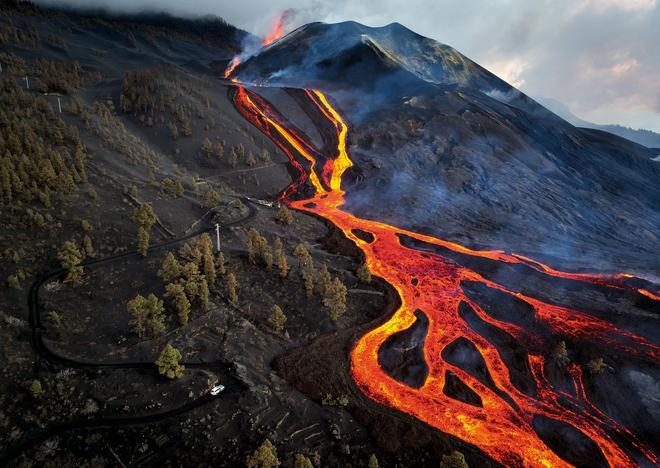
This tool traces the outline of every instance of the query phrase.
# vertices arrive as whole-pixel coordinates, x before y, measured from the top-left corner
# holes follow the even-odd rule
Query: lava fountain
[[[352,376],[361,390],[374,401],[409,414],[442,431],[474,445],[504,466],[571,466],[549,448],[533,428],[533,418],[543,416],[570,425],[596,443],[610,466],[630,466],[636,464],[629,453],[632,446],[636,457],[657,465],[659,460],[652,450],[644,446],[630,430],[620,425],[589,401],[583,385],[581,368],[572,364],[568,371],[573,383],[573,392],[553,389],[544,372],[545,358],[541,350],[542,337],[523,327],[494,319],[463,290],[464,282],[479,283],[525,302],[534,312],[534,319],[555,333],[580,340],[597,341],[650,362],[658,362],[660,349],[646,339],[584,312],[554,305],[510,289],[441,255],[402,245],[404,237],[466,255],[508,264],[523,265],[543,275],[599,285],[608,288],[636,290],[623,281],[630,275],[592,275],[561,272],[530,258],[501,251],[481,251],[372,220],[363,219],[341,209],[345,202],[341,185],[342,175],[353,164],[345,146],[349,127],[322,91],[304,90],[305,96],[335,140],[334,154],[320,154],[304,136],[290,127],[276,109],[252,90],[237,85],[233,98],[238,111],[279,146],[299,172],[299,177],[282,192],[281,200],[292,208],[324,218],[338,228],[361,250],[372,273],[389,283],[398,293],[401,305],[390,318],[358,339],[350,355]],[[388,338],[413,326],[417,318],[415,311],[424,313],[429,323],[422,353],[429,371],[420,387],[412,387],[394,378],[383,370],[379,361],[379,351]],[[462,312],[466,308],[490,325],[508,334],[525,347],[527,364],[535,387],[535,392],[523,392],[512,383],[510,371],[495,345],[469,326]],[[493,384],[488,385],[467,371],[442,359],[443,350],[459,338],[470,341],[482,356]],[[481,398],[481,406],[473,405],[452,398],[443,392],[448,371],[452,373]],[[307,182],[314,188],[314,195],[301,200],[291,197]],[[369,241],[354,233],[360,231],[371,233]],[[656,300],[654,293],[638,290],[640,294]],[[309,169],[305,170],[298,159],[307,160]],[[622,448],[621,441],[625,441],[628,452]]]
[[[284,13],[280,13],[276,18],[272,26],[271,31],[267,34],[262,42],[262,46],[266,46],[272,43],[278,39],[283,36],[284,30]]]

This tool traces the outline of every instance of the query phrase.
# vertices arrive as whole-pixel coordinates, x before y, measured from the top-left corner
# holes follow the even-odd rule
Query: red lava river
[[[399,294],[401,305],[386,322],[369,331],[356,342],[350,356],[352,376],[361,390],[375,401],[408,414],[442,431],[478,447],[489,456],[506,466],[571,466],[544,443],[533,428],[533,418],[538,415],[565,423],[577,429],[597,444],[610,466],[633,466],[637,463],[619,446],[622,439],[652,464],[658,464],[658,456],[639,442],[631,431],[617,423],[589,401],[583,386],[581,367],[573,363],[567,368],[575,389],[570,392],[554,389],[544,374],[545,357],[538,351],[541,338],[523,327],[492,318],[462,290],[461,282],[479,282],[525,302],[535,311],[535,319],[548,329],[562,336],[601,342],[652,362],[658,362],[660,348],[643,338],[586,313],[550,304],[509,289],[438,254],[412,249],[401,244],[401,236],[468,256],[485,258],[502,263],[524,265],[544,275],[613,288],[627,288],[624,281],[629,275],[596,275],[563,273],[529,258],[500,251],[481,251],[372,220],[362,219],[343,210],[342,174],[353,165],[346,147],[348,125],[322,92],[306,89],[305,96],[336,138],[333,154],[321,154],[268,103],[253,90],[237,85],[233,100],[238,111],[280,147],[301,174],[282,194],[281,200],[292,208],[324,218],[335,226],[362,251],[371,272],[388,282]],[[429,373],[420,387],[414,388],[390,376],[379,364],[379,350],[388,337],[413,326],[417,309],[429,318],[423,353]],[[485,322],[509,334],[524,346],[536,390],[531,397],[512,384],[509,369],[493,344],[471,328],[458,312],[460,303],[467,304]],[[445,361],[441,356],[443,349],[459,338],[468,339],[481,354],[497,391],[462,369]],[[481,398],[482,406],[471,405],[447,396],[443,391],[448,370],[454,374]],[[310,182],[315,195],[302,201],[291,198],[303,184]],[[659,299],[650,291],[638,290],[652,299]],[[370,233],[373,239],[355,235],[360,231]],[[300,162],[305,161],[309,169],[305,170]]]

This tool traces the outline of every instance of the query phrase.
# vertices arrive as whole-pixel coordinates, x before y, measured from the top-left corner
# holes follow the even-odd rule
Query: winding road
[[[102,417],[68,422],[52,426],[43,432],[7,449],[0,459],[0,466],[6,466],[27,450],[39,443],[64,432],[80,429],[88,429],[145,425],[154,423],[189,412],[229,393],[239,392],[243,390],[242,384],[231,376],[234,368],[232,363],[222,360],[210,362],[180,362],[188,369],[208,369],[225,374],[227,379],[222,382],[226,389],[216,397],[207,393],[176,408],[161,413],[130,417]],[[67,272],[62,268],[39,275],[30,287],[27,300],[29,325],[31,330],[31,344],[38,358],[48,363],[49,370],[54,371],[55,367],[61,367],[81,369],[149,369],[157,371],[157,366],[152,362],[132,362],[128,361],[112,362],[102,362],[82,361],[54,352],[44,343],[42,334],[45,330],[41,320],[41,307],[39,299],[40,288],[50,280]],[[151,253],[182,242],[208,232],[215,231],[215,227],[207,227],[186,235],[152,246],[147,250]],[[102,265],[125,259],[138,257],[138,252],[128,252],[80,263],[84,267]],[[222,225],[220,229],[225,230],[232,226],[240,225],[254,218],[256,209],[248,197],[234,197],[244,201],[249,211],[245,217]]]

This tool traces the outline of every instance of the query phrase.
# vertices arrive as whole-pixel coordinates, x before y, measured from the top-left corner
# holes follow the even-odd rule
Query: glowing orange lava
[[[530,258],[501,251],[476,251],[455,243],[420,234],[376,221],[359,218],[341,209],[345,201],[341,183],[342,175],[353,164],[346,149],[348,126],[323,93],[315,90],[305,91],[307,97],[336,135],[335,154],[321,155],[298,133],[286,125],[286,120],[254,92],[239,86],[233,99],[239,112],[274,141],[300,172],[300,176],[282,193],[282,200],[293,208],[325,218],[360,248],[372,273],[384,279],[398,292],[402,305],[386,322],[369,331],[357,341],[351,353],[351,372],[360,389],[373,400],[411,415],[432,426],[478,447],[495,460],[506,466],[570,466],[541,440],[533,427],[533,417],[540,415],[571,425],[596,443],[610,466],[633,466],[633,459],[615,441],[625,440],[653,464],[659,463],[657,456],[639,442],[634,434],[614,421],[590,402],[582,384],[582,370],[574,364],[568,369],[575,389],[572,393],[555,390],[545,376],[541,337],[520,326],[495,320],[463,291],[462,282],[477,282],[522,300],[534,310],[534,319],[561,336],[606,343],[638,357],[656,362],[660,356],[660,348],[643,338],[586,313],[550,304],[509,289],[441,255],[405,247],[400,240],[404,236],[466,255],[530,267],[544,275],[617,288],[626,288],[624,280],[631,275],[591,275],[560,272]],[[421,310],[429,320],[423,353],[429,370],[426,379],[418,389],[392,378],[379,364],[379,350],[389,337],[412,326],[416,320],[415,310]],[[535,385],[533,396],[523,392],[512,383],[509,370],[495,346],[470,327],[459,311],[460,304],[467,304],[483,321],[509,334],[527,348],[527,363]],[[468,339],[482,355],[498,392],[464,370],[443,360],[443,349],[459,338]],[[469,405],[443,393],[447,371],[452,372],[481,398],[482,406]],[[313,196],[298,201],[289,198],[308,181],[316,191]],[[353,233],[357,230],[371,233],[374,239],[369,242]],[[640,289],[641,293],[657,301],[658,297]],[[303,168],[297,158],[307,161],[308,169]]]
[[[224,73],[223,78],[228,79],[237,66],[241,63],[239,56],[234,56]]]
[[[274,23],[273,23],[271,31],[267,34],[262,43],[262,47],[270,44],[278,39],[283,36],[284,30],[284,14],[280,13],[277,17]]]

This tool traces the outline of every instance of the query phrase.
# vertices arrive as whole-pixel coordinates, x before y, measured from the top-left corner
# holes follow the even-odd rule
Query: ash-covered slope
[[[473,246],[512,250],[574,268],[628,270],[651,273],[658,270],[656,251],[660,229],[660,164],[651,160],[656,154],[646,148],[615,136],[574,127],[447,45],[422,37],[396,23],[377,29],[352,22],[335,24],[313,23],[297,29],[244,62],[237,70],[238,79],[277,86],[317,87],[330,92],[351,124],[349,136],[355,167],[346,178],[348,208],[357,214],[428,232]]]

